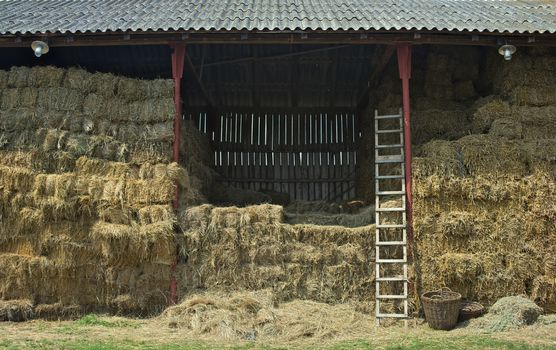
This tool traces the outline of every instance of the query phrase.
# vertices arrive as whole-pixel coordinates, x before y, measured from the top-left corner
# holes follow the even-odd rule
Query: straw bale
[[[542,88],[527,86],[519,86],[512,90],[509,97],[511,102],[519,105],[542,106],[556,105],[556,90],[552,88]]]
[[[554,138],[556,135],[556,106],[538,107],[531,107],[524,106],[520,107],[515,107],[514,110],[515,118],[521,121],[523,128],[523,138],[528,139],[533,139]]]
[[[3,90],[2,94],[1,107],[2,109],[6,109],[22,107],[33,107],[37,104],[39,95],[37,89],[25,87],[21,88],[12,88]]]
[[[144,123],[168,122],[173,120],[175,112],[175,106],[172,98],[160,98],[158,99],[148,99],[131,103],[129,106],[129,121]]]
[[[476,133],[480,133],[485,132],[489,130],[494,119],[510,117],[511,113],[510,107],[508,103],[500,99],[494,98],[496,97],[491,97],[484,104],[476,108],[472,118],[473,132]]]
[[[64,81],[64,86],[68,87],[68,88],[77,90],[83,93],[94,93],[105,96],[114,96],[115,94],[118,78],[112,74],[106,73],[91,73],[79,68],[68,68]]]
[[[336,203],[332,203],[324,201],[295,201],[285,207],[285,211],[289,213],[300,214],[315,212],[327,213],[334,214],[339,214],[341,211],[340,205]]]
[[[28,85],[31,87],[60,87],[64,78],[65,74],[65,70],[51,66],[35,66],[30,69],[30,72],[28,78]]]
[[[29,319],[33,318],[34,312],[33,314],[32,302],[26,298],[22,300],[12,300],[4,301],[0,300],[0,321],[20,322],[29,320]]]
[[[102,221],[113,224],[126,225],[130,225],[135,222],[134,218],[136,214],[136,210],[127,205],[121,204],[113,205],[115,204],[100,204],[97,208],[98,216]]]
[[[476,97],[477,93],[476,92],[472,81],[470,80],[464,80],[455,83],[453,89],[454,89],[453,94],[454,99],[458,101],[464,101]]]
[[[16,88],[25,87],[29,86],[29,77],[31,73],[31,68],[22,66],[21,67],[17,67],[13,66],[8,73],[8,77],[7,86]]]
[[[498,118],[493,121],[490,128],[489,133],[495,136],[504,137],[511,139],[520,139],[522,135],[522,129],[523,131],[522,123],[514,119],[510,118]]]
[[[131,225],[113,224],[102,222],[95,223],[91,229],[90,236],[93,244],[100,252],[107,265],[115,267],[122,266],[132,266],[140,262],[154,262],[158,264],[170,265],[175,259],[175,254],[176,250],[174,236],[174,221],[160,221],[155,223],[147,225]],[[120,254],[125,251],[125,255]]]
[[[21,192],[28,192],[32,189],[34,181],[35,176],[34,172],[26,168],[14,167],[0,166],[0,186],[7,190],[13,190]]]
[[[415,111],[413,118],[415,124],[412,130],[412,136],[417,144],[422,144],[434,138],[453,139],[463,136],[470,129],[467,114],[465,110],[430,109],[428,110]]]
[[[75,172],[80,175],[93,175],[107,177],[120,177],[124,176],[128,178],[138,178],[138,171],[128,163],[107,161],[102,159],[84,157],[84,156],[77,159],[75,165]]]
[[[129,119],[129,105],[123,100],[116,98],[104,96],[96,93],[90,93],[84,98],[83,105],[83,113],[88,116],[96,117],[105,119],[109,121],[117,120],[120,121]]]
[[[120,77],[117,82],[116,95],[121,98],[127,101],[139,101],[144,100],[147,96],[147,89],[148,83],[144,80],[128,78],[124,77]]]
[[[37,318],[47,320],[74,320],[82,316],[84,312],[82,307],[78,305],[65,305],[61,303],[53,303],[51,304],[39,304],[34,307],[34,313]]]
[[[533,285],[533,289],[531,293],[532,299],[539,305],[544,308],[545,313],[556,313],[556,275],[551,276],[539,276],[534,280]]]
[[[433,175],[450,176],[461,176],[466,174],[466,170],[462,162],[461,148],[458,143],[442,140],[433,140],[423,145],[417,155],[423,158],[418,157],[414,158],[413,169],[413,175],[417,178]]]
[[[0,70],[0,93],[1,91],[1,90],[6,88],[8,84],[8,77],[9,73],[8,71]]]
[[[175,215],[173,209],[170,205],[154,205],[150,206],[146,206],[139,209],[138,212],[139,223],[142,225],[146,225],[151,224],[162,221],[170,221],[175,220]]]
[[[37,107],[49,110],[78,111],[82,109],[83,105],[83,95],[79,91],[61,87],[52,87],[50,88],[38,88],[38,94]]]
[[[20,131],[29,127],[31,127],[35,124],[36,120],[34,112],[30,109],[26,108],[15,108],[11,109],[5,110],[0,110],[0,130],[8,131],[9,132]]]
[[[471,175],[496,175],[502,174],[507,175],[522,176],[526,174],[525,156],[518,143],[514,141],[494,136],[486,135],[469,135],[462,138],[457,141],[460,146],[464,164]]]
[[[333,214],[325,213],[307,213],[303,214],[287,213],[286,212],[285,221],[290,224],[300,224],[304,223],[318,225],[327,226],[334,225],[332,226],[355,227],[367,226],[374,223],[374,207],[370,206],[365,208],[360,209],[357,213],[350,214],[350,213]]]
[[[159,142],[161,141],[172,142],[174,137],[173,128],[173,122],[167,122],[163,123],[158,123],[145,125],[135,123],[119,124],[117,138],[123,141],[150,141]]]
[[[129,155],[127,159],[129,163],[137,164],[141,164],[149,162],[152,163],[169,163],[173,161],[172,148],[172,144],[168,142],[148,142],[148,143],[140,141],[128,144],[126,150]]]

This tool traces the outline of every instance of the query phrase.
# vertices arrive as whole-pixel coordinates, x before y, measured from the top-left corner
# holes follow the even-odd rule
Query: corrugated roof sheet
[[[0,0],[0,34],[37,33],[75,33],[121,31],[212,30],[410,30],[435,30],[528,33],[556,33],[556,5],[555,1],[479,0],[188,0]]]

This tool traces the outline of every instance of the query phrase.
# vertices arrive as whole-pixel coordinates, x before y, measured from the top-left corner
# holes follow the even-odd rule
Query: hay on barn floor
[[[373,317],[359,311],[351,304],[330,305],[311,301],[296,301],[278,304],[273,300],[271,290],[262,290],[257,292],[211,293],[190,295],[180,304],[166,309],[158,320],[169,327],[184,329],[199,337],[208,337],[235,341],[242,340],[278,340],[282,342],[298,342],[303,339],[318,340],[322,342],[362,336],[369,333],[373,328]]]

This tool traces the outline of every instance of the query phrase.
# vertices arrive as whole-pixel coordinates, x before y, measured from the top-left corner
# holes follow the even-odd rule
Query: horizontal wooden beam
[[[479,33],[471,32],[429,31],[265,31],[261,32],[239,31],[193,31],[155,32],[117,32],[66,34],[58,33],[42,35],[0,35],[0,47],[30,47],[32,40],[48,40],[50,47],[85,46],[136,45],[162,45],[179,43],[194,44],[341,44],[348,45],[413,43],[418,44],[474,45],[491,46],[499,46],[502,42],[519,46],[556,46],[556,34],[550,34]]]
[[[327,107],[329,106],[315,107],[288,107],[266,106],[261,106],[257,107],[251,106],[219,106],[219,111],[221,114],[228,113],[239,113],[256,114],[261,113],[271,115],[271,114],[278,115],[285,115],[300,114],[315,115],[326,114],[330,115],[339,114],[354,114],[356,111],[355,107],[351,106]],[[207,106],[183,106],[184,113],[201,113],[206,112],[211,107]]]

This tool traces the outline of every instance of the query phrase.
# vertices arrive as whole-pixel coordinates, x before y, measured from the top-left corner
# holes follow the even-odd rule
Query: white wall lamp
[[[503,56],[506,61],[508,61],[512,59],[512,55],[516,52],[516,48],[515,46],[506,44],[507,45],[502,45],[498,50],[499,54]]]
[[[31,47],[34,52],[36,57],[40,57],[44,54],[48,53],[49,52],[49,48],[48,44],[44,41],[33,41],[31,45]]]

